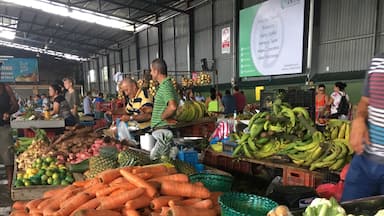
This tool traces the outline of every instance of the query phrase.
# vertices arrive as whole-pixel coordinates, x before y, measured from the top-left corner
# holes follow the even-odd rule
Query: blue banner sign
[[[39,80],[38,67],[38,62],[36,58],[11,58],[7,59],[0,59],[0,82],[38,82]]]

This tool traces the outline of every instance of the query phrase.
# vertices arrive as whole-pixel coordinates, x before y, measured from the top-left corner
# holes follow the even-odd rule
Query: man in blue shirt
[[[224,113],[227,114],[231,114],[235,112],[236,110],[236,100],[234,96],[232,95],[231,94],[230,90],[226,90],[225,93],[225,94],[222,99],[222,103],[224,107]]]

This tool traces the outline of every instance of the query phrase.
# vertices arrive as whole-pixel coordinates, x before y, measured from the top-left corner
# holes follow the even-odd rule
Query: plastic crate
[[[35,132],[31,129],[25,128],[27,129],[23,129],[23,133],[24,137],[28,137],[31,138],[35,137]],[[57,131],[54,129],[44,129],[48,138],[52,138],[56,136]]]
[[[205,172],[201,173],[195,174],[189,176],[190,181],[193,182],[202,182],[206,188],[210,190],[211,191],[216,191],[227,192],[231,190],[233,181],[233,177],[231,176],[222,175],[209,173],[203,173]]]
[[[286,167],[283,172],[283,185],[295,185],[300,186],[315,187],[322,183],[324,179],[324,176],[319,175],[312,172],[308,170],[296,168]]]
[[[95,121],[81,121],[80,120],[79,125],[84,126],[86,126],[91,127],[95,125]]]
[[[219,202],[221,209],[221,215],[226,216],[245,216],[262,215],[266,215],[269,211],[278,206],[277,203],[267,198],[255,195],[235,192],[227,192],[219,197]]]
[[[217,163],[218,156],[217,154],[211,151],[208,151],[208,150],[204,152],[203,163],[207,165],[209,165],[215,167],[217,166],[218,162]]]
[[[193,165],[198,163],[198,155],[197,151],[191,150],[187,151],[179,151],[177,156],[179,160],[189,163]]]

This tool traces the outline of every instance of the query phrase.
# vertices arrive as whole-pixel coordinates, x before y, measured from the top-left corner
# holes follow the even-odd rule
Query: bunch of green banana
[[[349,140],[350,132],[350,122],[346,120],[334,119],[330,119],[327,124],[326,129],[326,130],[324,133],[328,139],[332,140],[339,139],[344,139],[347,141]]]
[[[184,103],[182,106],[178,107],[176,115],[176,119],[179,121],[183,122],[187,122],[196,120],[200,119],[204,117],[206,113],[206,109],[204,104],[200,102],[192,101],[188,100],[184,102]]]
[[[311,170],[313,170],[319,168],[323,168],[328,167],[330,171],[331,170],[339,170],[347,163],[351,160],[353,152],[354,151],[349,148],[348,142],[344,139],[334,139],[336,140],[332,140],[329,147],[329,151],[327,151],[323,154],[315,161],[311,164],[310,169]]]

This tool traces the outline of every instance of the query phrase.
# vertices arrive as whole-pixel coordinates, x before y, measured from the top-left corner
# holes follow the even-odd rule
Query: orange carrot
[[[55,211],[55,216],[65,216],[69,215],[76,209],[81,205],[89,201],[89,200],[94,198],[94,196],[90,194],[83,192],[76,194],[75,197],[71,198],[70,201],[72,202],[65,202],[65,203],[56,213]]]
[[[181,200],[181,204],[183,205],[187,205],[187,206],[189,205],[193,205],[198,202],[202,201],[202,199],[198,198],[188,198],[190,199]]]
[[[134,210],[142,208],[149,206],[152,199],[153,198],[148,197],[146,194],[142,194],[142,195],[134,199],[130,200],[125,203],[125,207],[126,209],[130,209]]]
[[[43,214],[43,210],[35,208],[36,209],[31,209],[29,212],[30,216],[31,215],[35,214],[36,216],[36,214],[41,215]]]
[[[29,216],[43,216],[43,213],[30,213]]]
[[[116,179],[109,183],[110,186],[116,184],[123,183],[127,183],[128,182],[125,178],[121,176],[121,177],[116,178]]]
[[[121,176],[120,171],[119,169],[109,169],[111,170],[106,170],[97,175],[97,177],[100,183],[108,184],[117,178]]]
[[[78,181],[76,181],[72,183],[72,185],[80,187],[84,187],[89,183],[90,179],[86,179],[88,180]]]
[[[218,199],[219,201],[219,196],[220,196],[224,193],[222,192],[211,192],[211,194],[210,198],[212,201],[214,206],[218,206],[219,204]]]
[[[15,201],[12,206],[12,209],[17,210],[23,210],[25,209],[25,205],[29,202],[27,201]]]
[[[74,214],[74,216],[120,216],[122,215],[118,212],[110,210],[104,210],[86,209],[81,209],[83,210],[76,211]]]
[[[23,210],[14,210],[14,212],[13,210],[9,216],[28,216],[30,215]]]
[[[145,188],[146,192],[149,197],[154,198],[156,195],[157,197],[157,192],[156,188],[155,188],[147,182],[133,174],[128,172],[124,170],[120,170],[121,174],[131,183],[138,187],[140,187]]]
[[[43,193],[43,198],[46,198],[54,196],[60,193],[64,193],[66,189],[64,188],[58,188],[60,189],[55,189],[47,191]]]
[[[152,178],[154,175],[151,173],[147,172],[144,172],[140,173],[136,173],[135,175],[145,180]]]
[[[125,209],[125,207],[122,211],[122,215],[125,216],[140,216],[140,214],[137,210],[129,209]]]
[[[86,188],[87,188],[96,184],[100,182],[98,180],[97,178],[94,178],[86,180],[86,182],[83,187]]]
[[[208,189],[204,187],[197,186],[189,183],[185,183],[172,181],[162,181],[161,188],[161,194],[165,195],[178,196],[188,197],[197,198],[201,198],[205,199],[210,197],[210,193]]]
[[[161,213],[157,212],[153,212],[152,211],[151,216],[161,216]]]
[[[181,200],[182,198],[183,197],[173,196],[160,196],[152,200],[150,205],[151,209],[160,209],[165,206],[167,206],[169,201],[172,200]]]
[[[106,209],[115,209],[121,207],[125,203],[128,201],[136,198],[143,194],[145,190],[142,188],[136,188],[131,190],[122,192],[114,196],[102,197],[99,198],[100,204],[100,205],[97,209],[101,210]]]
[[[70,216],[73,216],[75,212],[79,211],[77,210],[86,209],[96,209],[100,204],[100,200],[99,202],[98,198],[94,198],[85,203],[81,205],[76,209],[72,212]]]
[[[153,178],[148,181],[156,181],[160,182],[166,180],[181,182],[189,182],[189,179],[187,175],[183,174],[172,174],[174,175],[169,175]]]
[[[200,201],[193,204],[190,206],[196,208],[209,209],[213,208],[213,204],[212,200],[208,199],[207,199]]]
[[[83,191],[86,193],[87,193],[91,194],[96,195],[96,192],[107,187],[107,185],[99,183],[96,183],[98,184],[94,184],[93,186],[90,186]]]
[[[107,196],[114,191],[119,189],[118,187],[114,186],[110,187],[107,187],[100,190],[96,192],[96,197]]]
[[[167,167],[165,165],[161,164],[157,164],[153,165],[150,165],[146,166],[138,167],[132,170],[132,172],[133,174],[147,172],[154,174],[159,173],[167,173]]]
[[[28,212],[29,212],[33,209],[37,209],[37,206],[43,201],[45,201],[43,200],[47,198],[39,198],[41,199],[36,199],[32,200],[27,203],[26,203],[25,207],[25,211]]]
[[[171,207],[165,206],[161,208],[161,212],[160,215],[163,216],[167,216],[167,213],[170,208]]]
[[[197,182],[193,183],[194,185],[204,187],[204,184],[201,182]]]
[[[116,196],[121,193],[127,191],[127,189],[119,189],[114,191],[110,194],[108,195],[110,196]]]
[[[80,198],[78,197],[85,197],[85,194],[89,199],[87,201],[90,199],[92,199],[96,196],[95,195],[88,193],[84,192],[80,192],[73,196],[68,198],[68,199],[65,200],[60,203],[60,208],[64,208],[67,205],[72,202],[74,202],[78,199]]]
[[[169,167],[167,167],[167,171],[168,175],[176,174],[177,173],[177,169],[173,166]]]
[[[168,216],[216,216],[217,214],[217,212],[213,209],[202,209],[194,208],[190,206],[174,206],[169,209],[167,213]]]

